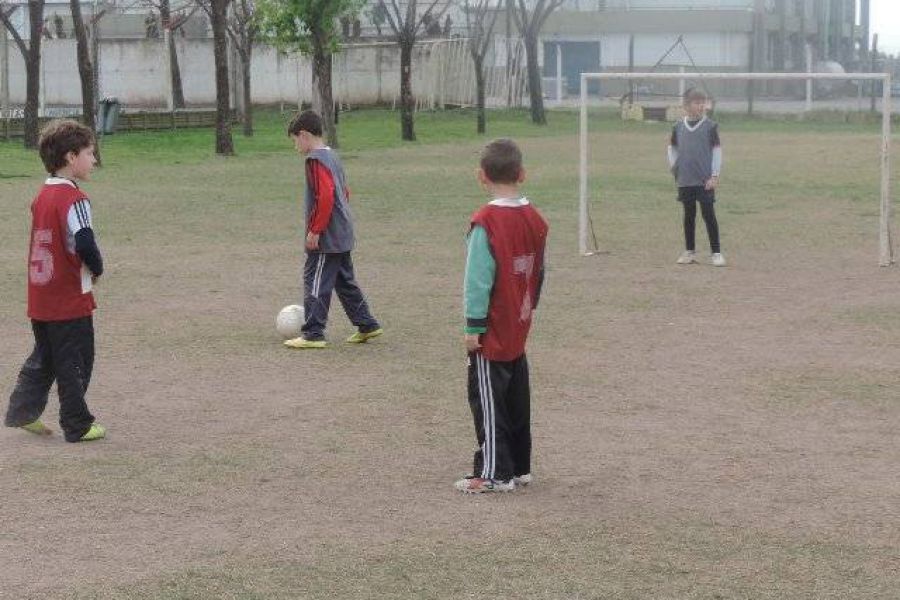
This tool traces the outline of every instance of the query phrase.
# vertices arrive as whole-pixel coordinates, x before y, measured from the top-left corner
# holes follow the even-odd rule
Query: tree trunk
[[[524,36],[526,52],[529,90],[531,110],[531,117],[534,124],[541,125],[546,125],[546,117],[543,104],[542,85],[541,76],[538,62],[537,33],[529,31]]]
[[[24,148],[37,148],[39,129],[38,112],[39,104],[41,57],[41,46],[43,23],[44,0],[33,0],[28,3],[30,24],[29,52],[25,58],[26,66],[26,102],[24,110]]]
[[[245,51],[240,52],[241,58],[241,67],[243,107],[243,133],[245,137],[253,137],[253,111],[251,101],[251,73],[252,43],[248,43]]]
[[[175,42],[174,30],[168,37],[169,43],[169,50],[172,79],[173,101],[174,108],[182,110],[185,106],[185,102],[183,90],[182,80]]]
[[[506,21],[505,33],[506,37],[505,43],[506,47],[506,70],[507,92],[507,109],[512,108],[513,104],[513,94],[512,75],[514,71],[513,66],[513,57],[511,47],[512,32],[511,28],[513,7],[512,0],[507,0],[505,13]]]
[[[411,82],[411,63],[413,46],[413,42],[407,39],[403,39],[400,44],[401,50],[401,75],[400,94],[402,139],[408,141],[416,141],[414,129],[414,99]]]
[[[482,134],[486,133],[485,104],[485,81],[483,59],[477,58],[474,60],[475,66],[476,90],[477,124],[477,133]]]
[[[170,67],[172,82],[173,104],[175,109],[183,109],[185,105],[182,82],[174,37],[175,30],[171,29],[171,21],[170,4],[169,0],[161,0],[159,7],[160,9],[160,18],[162,27],[169,29],[170,33],[168,37],[168,51],[170,58]]]
[[[332,57],[330,52],[326,49],[323,37],[314,35],[313,64],[313,71],[314,87],[319,105],[318,109],[322,117],[327,143],[333,148],[338,148],[338,139],[335,123],[334,106],[332,86]]]
[[[93,82],[94,76],[94,71],[90,56],[87,33],[85,28],[79,0],[70,0],[74,31],[77,47],[77,58],[82,94],[82,119],[84,123],[92,131],[96,131],[96,116],[94,110],[95,103]],[[101,164],[99,143],[95,143],[95,157],[99,166]]]
[[[92,11],[91,16],[91,25],[90,52],[93,71],[91,80],[93,103],[92,110],[93,114],[97,115],[99,111],[99,73],[101,68],[100,61],[100,31],[99,16]]]
[[[234,150],[231,129],[231,124],[228,71],[226,17],[227,19],[227,7],[230,0],[211,0],[212,26],[214,41],[214,52],[217,108],[216,119],[216,131],[215,150],[218,155],[234,155]]]

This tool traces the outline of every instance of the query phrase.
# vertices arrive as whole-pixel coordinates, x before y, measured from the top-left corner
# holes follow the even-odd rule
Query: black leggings
[[[684,216],[683,220],[686,250],[695,251],[696,208],[698,201],[701,207],[701,213],[705,223],[712,253],[720,253],[720,245],[718,225],[714,207],[714,192],[706,190],[702,187],[684,187],[679,189],[679,199],[682,203],[684,208]]]

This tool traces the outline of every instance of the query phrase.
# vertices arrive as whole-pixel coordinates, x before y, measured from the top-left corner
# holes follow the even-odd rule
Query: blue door
[[[562,73],[566,80],[566,90],[569,95],[578,95],[580,86],[580,74],[585,73],[593,73],[600,72],[600,42],[577,42],[563,41],[559,42],[548,41],[544,43],[544,77],[556,77],[557,57],[557,45],[562,49]],[[588,81],[588,93],[597,94],[600,90],[600,82],[596,80]],[[552,90],[544,90],[552,96]]]

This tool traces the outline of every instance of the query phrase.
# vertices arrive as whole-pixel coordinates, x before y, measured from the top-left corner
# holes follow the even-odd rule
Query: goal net
[[[592,203],[598,202],[600,186],[589,182],[589,166],[596,167],[596,163],[591,163],[589,137],[593,145],[602,140],[602,134],[589,132],[589,109],[606,100],[616,99],[617,109],[621,110],[623,118],[642,112],[653,112],[653,118],[674,122],[680,99],[677,94],[683,91],[686,80],[697,86],[722,85],[726,82],[746,82],[746,93],[743,110],[754,111],[754,88],[762,82],[791,83],[805,90],[805,95],[792,103],[798,119],[812,113],[814,86],[853,85],[859,89],[858,109],[869,106],[869,97],[863,98],[863,85],[871,92],[871,107],[875,109],[876,95],[880,96],[881,128],[879,221],[879,266],[889,266],[894,262],[891,235],[890,166],[891,126],[891,75],[886,73],[702,73],[654,72],[650,73],[622,72],[582,73],[580,80],[580,118],[579,250],[583,256],[594,254],[599,250],[590,210]],[[635,98],[657,86],[670,88],[668,112],[665,106],[642,106]],[[598,99],[594,89],[600,84],[602,90]],[[758,107],[763,99],[757,97]]]

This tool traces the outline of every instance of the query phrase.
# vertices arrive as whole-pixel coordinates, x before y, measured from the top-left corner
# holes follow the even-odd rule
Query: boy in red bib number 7
[[[520,149],[512,140],[500,139],[489,143],[482,154],[476,177],[493,199],[471,216],[465,273],[465,345],[468,352],[468,398],[473,417],[477,443],[471,475],[456,482],[456,488],[465,493],[504,492],[531,483],[530,385],[525,347],[544,278],[544,259],[548,225],[541,215],[518,190],[525,176]]]

